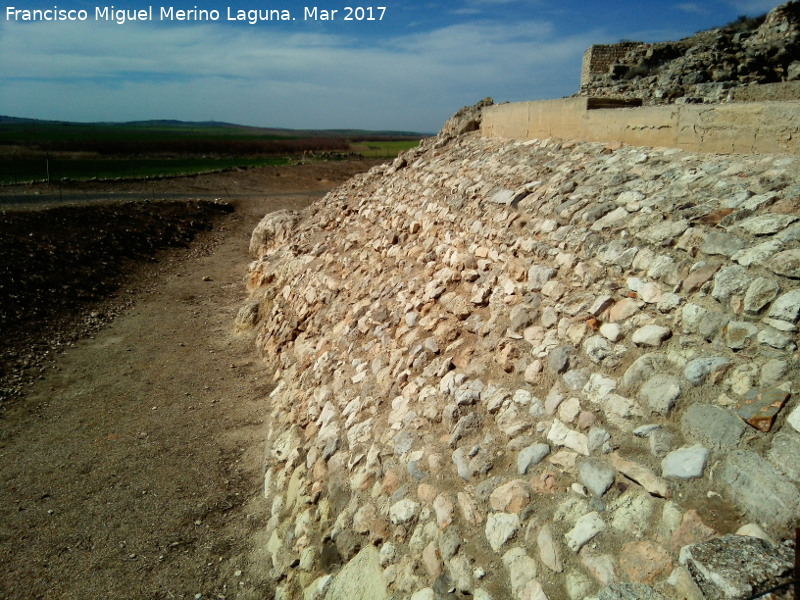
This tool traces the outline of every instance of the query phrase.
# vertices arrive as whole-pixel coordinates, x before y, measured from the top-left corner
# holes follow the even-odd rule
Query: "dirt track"
[[[270,378],[261,368],[251,340],[234,337],[233,319],[245,295],[242,281],[246,272],[248,236],[260,217],[271,209],[303,207],[342,180],[374,164],[348,162],[261,170],[160,182],[159,197],[182,194],[197,198],[232,198],[237,211],[217,219],[212,230],[199,236],[190,246],[161,253],[157,261],[132,270],[112,302],[126,308],[108,324],[56,357],[23,397],[0,404],[0,599],[74,599],[271,598],[269,572],[249,564],[250,537],[267,511],[260,503],[261,446]],[[124,187],[136,195],[135,182],[108,187],[108,193]],[[91,185],[87,193],[104,193]]]

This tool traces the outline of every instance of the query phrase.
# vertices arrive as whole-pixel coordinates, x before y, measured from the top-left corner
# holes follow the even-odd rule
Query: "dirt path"
[[[23,398],[4,408],[0,422],[0,597],[4,599],[91,599],[270,598],[268,574],[247,565],[251,533],[257,529],[267,510],[259,504],[261,452],[270,379],[260,366],[251,340],[234,337],[232,324],[243,299],[249,234],[261,216],[272,209],[304,207],[328,188],[370,165],[346,163],[317,169],[273,171],[238,179],[228,175],[188,183],[220,197],[236,187],[237,210],[187,249],[174,250],[161,259],[156,273],[141,274],[131,307],[104,329],[65,352]]]

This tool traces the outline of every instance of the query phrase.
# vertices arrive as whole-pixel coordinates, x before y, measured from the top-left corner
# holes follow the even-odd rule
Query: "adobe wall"
[[[603,142],[617,141],[634,145],[678,148],[698,152],[756,154],[761,153],[779,153],[800,154],[800,102],[755,102],[743,104],[703,105],[675,105],[652,107],[587,110],[588,99],[581,97],[535,102],[511,103],[484,108],[481,132],[482,136],[515,139],[541,139],[550,137]]]

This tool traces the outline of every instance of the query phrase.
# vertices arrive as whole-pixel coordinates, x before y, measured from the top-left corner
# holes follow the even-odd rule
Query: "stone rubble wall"
[[[510,103],[488,106],[483,109],[481,132],[484,136],[517,139],[539,139],[551,137],[609,142],[616,141],[638,145],[674,147],[697,152],[738,153],[746,154],[777,153],[800,154],[800,102],[761,102],[708,105],[684,105],[591,109],[593,98],[569,98],[565,99]]]
[[[692,154],[679,150],[548,139],[520,141],[483,137],[474,133],[432,138],[388,164],[356,177],[300,214],[267,215],[251,245],[256,253],[247,278],[250,300],[240,311],[238,327],[251,330],[278,385],[269,397],[271,416],[266,434],[264,505],[269,514],[260,550],[270,556],[276,599],[450,599],[501,600],[742,598],[791,574],[793,528],[800,518],[800,408],[796,399],[800,302],[800,171],[797,157]]]

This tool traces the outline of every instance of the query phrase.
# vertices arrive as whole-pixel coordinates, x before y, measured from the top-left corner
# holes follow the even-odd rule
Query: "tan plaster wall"
[[[652,107],[586,110],[587,98],[566,98],[568,99],[506,104],[484,108],[481,130],[482,135],[514,139],[537,139],[551,137],[606,142],[617,141],[635,145],[673,147],[702,152],[755,154],[760,153],[783,153],[800,154],[800,102],[761,102],[712,105],[675,105]]]

